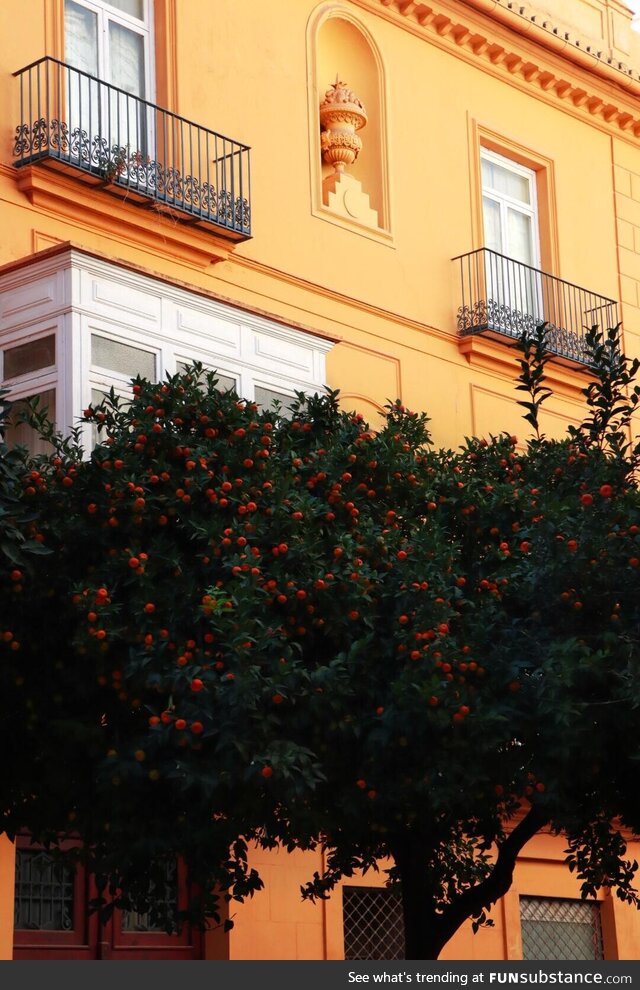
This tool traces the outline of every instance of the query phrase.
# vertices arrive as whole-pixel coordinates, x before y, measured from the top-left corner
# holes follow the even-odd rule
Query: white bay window
[[[44,260],[12,264],[4,274],[0,270],[0,328],[1,382],[15,401],[40,394],[60,429],[67,430],[78,425],[83,409],[100,402],[111,388],[124,400],[132,398],[132,379],[138,375],[157,382],[185,369],[195,360],[217,375],[219,389],[233,389],[243,398],[269,408],[276,400],[285,416],[296,392],[323,392],[325,384],[325,356],[332,344],[320,337],[235,308],[205,295],[177,287],[65,246]],[[25,442],[35,450],[35,437],[27,435],[27,428],[11,427],[10,442]],[[98,438],[86,423],[81,429],[84,448],[89,450]]]

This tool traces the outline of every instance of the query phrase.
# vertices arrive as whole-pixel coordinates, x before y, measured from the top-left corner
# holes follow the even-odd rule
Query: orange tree
[[[544,328],[523,342],[520,385],[533,438],[521,447],[512,436],[467,439],[458,451],[433,449],[425,418],[393,403],[375,433],[359,416],[339,411],[335,394],[298,401],[289,420],[215,389],[215,378],[198,368],[160,384],[137,379],[128,406],[113,396],[85,413],[101,440],[86,458],[75,442],[50,436],[54,452],[25,466],[21,498],[34,517],[22,524],[26,536],[51,553],[5,569],[0,621],[0,685],[5,708],[0,733],[5,765],[15,768],[3,783],[4,829],[11,835],[23,827],[45,843],[68,834],[84,840],[76,851],[97,874],[103,911],[115,904],[161,912],[162,861],[180,854],[200,888],[183,913],[198,921],[218,917],[218,897],[243,899],[263,885],[247,857],[248,843],[325,850],[325,872],[311,876],[302,896],[325,897],[340,879],[390,857],[389,881],[402,891],[407,958],[434,958],[465,919],[484,924],[492,904],[510,887],[517,852],[543,826],[566,834],[567,858],[587,897],[604,885],[635,904],[635,864],[627,860],[624,836],[640,829],[637,724],[639,698],[640,506],[628,429],[639,391],[632,381],[637,368],[618,353],[616,332],[589,334],[593,369],[585,421],[558,442],[540,435],[537,415],[546,395]]]

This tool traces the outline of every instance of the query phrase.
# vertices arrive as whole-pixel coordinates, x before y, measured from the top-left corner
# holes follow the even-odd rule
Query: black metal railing
[[[40,162],[80,171],[87,180],[140,203],[151,204],[181,220],[216,225],[237,241],[251,235],[250,178],[250,147],[203,127],[54,58],[44,57],[13,74],[19,79],[19,123],[15,130],[14,164],[18,167]]]
[[[486,332],[517,338],[544,321],[547,325],[546,343],[549,350],[563,358],[585,364],[590,361],[585,338],[586,330],[596,325],[604,329],[618,325],[618,303],[613,300],[485,248],[452,258],[459,267],[461,291],[461,299],[457,314],[457,330],[464,336]]]

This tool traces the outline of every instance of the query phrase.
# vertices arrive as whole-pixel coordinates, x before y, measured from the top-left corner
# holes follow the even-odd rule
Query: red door
[[[63,866],[45,849],[32,845],[27,838],[18,838],[16,852],[16,871],[14,960],[31,960],[75,959],[84,960],[160,960],[201,959],[201,935],[185,927],[180,934],[169,934],[153,926],[147,915],[116,911],[108,922],[101,922],[96,912],[89,912],[88,905],[96,891],[91,878],[82,867]],[[177,906],[185,899],[187,886],[184,868],[179,862],[168,879],[172,889],[172,902]]]

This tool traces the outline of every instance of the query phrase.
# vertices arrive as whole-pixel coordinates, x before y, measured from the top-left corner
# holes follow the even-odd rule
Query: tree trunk
[[[444,947],[463,923],[491,906],[508,891],[512,883],[516,858],[525,844],[548,820],[544,812],[533,807],[499,846],[497,858],[490,875],[484,880],[464,891],[440,912],[435,910],[426,867],[429,859],[424,845],[417,842],[415,836],[405,836],[395,842],[392,851],[401,881],[405,937],[405,959],[410,960],[437,960]]]

